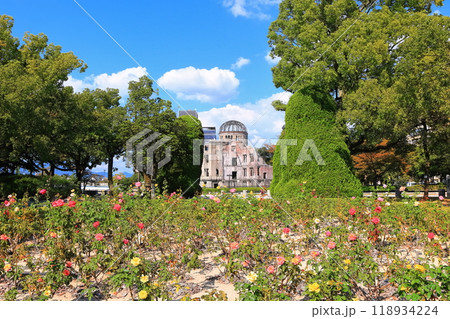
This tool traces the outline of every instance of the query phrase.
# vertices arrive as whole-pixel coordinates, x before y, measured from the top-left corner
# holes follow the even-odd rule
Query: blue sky
[[[273,86],[270,68],[275,64],[268,56],[267,32],[270,24],[277,16],[279,0],[169,0],[165,1],[69,0],[10,0],[2,2],[0,13],[12,16],[15,20],[13,34],[20,39],[26,31],[36,34],[42,32],[49,36],[49,41],[62,46],[63,51],[72,51],[89,66],[83,74],[74,72],[68,82],[76,89],[116,87],[120,89],[122,96],[126,96],[127,81],[135,80],[146,72],[163,86],[170,96],[160,89],[160,97],[171,100],[175,109],[197,109],[204,126],[219,126],[222,122],[232,119],[241,120],[248,128],[252,140],[276,139],[281,130],[284,114],[273,110],[270,103],[275,99],[287,100],[289,96]],[[139,63],[140,67],[79,7],[84,8]],[[450,15],[449,4],[437,9],[443,14]]]

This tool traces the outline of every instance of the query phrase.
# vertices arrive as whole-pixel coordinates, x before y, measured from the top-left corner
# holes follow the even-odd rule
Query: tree
[[[137,81],[131,81],[129,84],[129,97],[126,104],[127,115],[132,123],[132,133],[137,134],[147,129],[152,133],[156,133],[158,138],[171,136],[173,132],[174,124],[176,116],[171,107],[171,103],[156,96],[158,92],[152,88],[153,82],[147,76],[143,76]],[[141,163],[135,163],[135,167],[139,167],[139,171],[144,178],[145,187],[148,192],[152,191],[154,182],[158,174],[158,163],[165,158],[165,147],[159,147],[151,153],[147,152],[148,147],[144,147],[142,150],[142,159]],[[134,142],[140,143],[147,135]],[[155,143],[156,139],[148,142]]]
[[[391,180],[406,174],[410,166],[404,157],[396,154],[394,149],[385,149],[385,148],[389,141],[385,140],[376,146],[383,147],[378,151],[362,153],[352,156],[352,158],[355,164],[356,174],[365,184],[371,184],[376,186],[379,181]]]
[[[431,4],[441,5],[443,1],[380,1],[381,6],[374,6],[367,2],[356,2],[352,0],[319,1],[311,0],[285,0],[280,5],[280,14],[270,27],[268,36],[272,56],[282,58],[272,70],[275,85],[292,92],[309,87],[315,87],[331,93],[334,99],[337,123],[346,137],[346,142],[353,154],[374,151],[383,139],[389,139],[388,147],[400,148],[413,138],[423,157],[423,175],[430,177],[432,152],[448,155],[449,99],[448,83],[449,75],[449,17],[435,15],[429,16]]]
[[[32,172],[46,170],[44,166],[50,164],[51,168],[47,173],[52,174],[56,162],[60,160],[59,155],[59,140],[60,134],[64,129],[61,125],[69,111],[68,107],[71,93],[70,89],[64,88],[63,83],[71,72],[77,69],[83,71],[86,66],[72,53],[63,53],[60,46],[49,43],[47,38],[44,34],[34,35],[28,33],[23,36],[23,45],[11,34],[13,19],[7,16],[0,16],[0,120],[2,125],[0,129],[1,156],[0,163],[6,173],[13,173],[17,167],[22,167]]]
[[[103,150],[106,156],[108,167],[108,184],[111,191],[113,183],[113,170],[114,158],[123,154],[125,150],[125,146],[127,139],[131,137],[131,123],[128,119],[126,109],[120,105],[120,97],[118,89],[107,89],[105,90],[97,89],[93,92],[96,108],[97,116],[99,120],[100,131],[100,138]]]
[[[169,192],[174,192],[181,191],[185,197],[191,197],[198,193],[201,193],[200,181],[201,171],[201,165],[194,163],[195,152],[199,151],[194,149],[194,140],[203,140],[203,133],[201,121],[189,115],[184,115],[175,120],[173,133],[169,142],[168,142],[171,147],[171,161],[162,168],[159,172],[157,179],[158,185],[167,185]],[[200,149],[200,156],[198,163],[202,163],[203,149]]]
[[[80,183],[87,170],[91,169],[105,161],[106,157],[105,146],[102,142],[104,130],[102,115],[103,115],[97,107],[95,91],[86,89],[82,92],[73,94],[73,99],[71,116],[66,119],[70,119],[70,123],[65,123],[64,126],[67,130],[62,136],[64,140],[62,145],[60,145],[60,149],[62,156],[62,160],[60,169],[71,171],[75,171],[76,179]]]
[[[263,146],[257,149],[257,152],[260,157],[263,158],[265,163],[269,165],[272,165],[273,161],[273,156],[275,151],[276,145],[270,144],[264,144]]]
[[[350,154],[343,138],[334,124],[334,111],[335,105],[330,94],[311,88],[298,91],[291,97],[286,108],[286,124],[277,146],[274,156],[274,176],[271,186],[272,194],[277,198],[299,198],[303,195],[301,189],[327,197],[358,196],[362,194],[361,184],[352,171]]]

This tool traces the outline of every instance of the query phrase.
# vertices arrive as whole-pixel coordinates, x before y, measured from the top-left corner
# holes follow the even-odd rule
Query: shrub
[[[343,138],[336,127],[334,120],[334,102],[329,94],[311,90],[307,93],[303,91],[296,92],[291,98],[287,106],[285,115],[286,125],[280,139],[296,140],[297,145],[287,146],[287,157],[284,166],[281,160],[281,149],[278,143],[274,156],[274,178],[271,185],[272,193],[275,197],[293,198],[302,196],[302,190],[307,193],[313,192],[318,195],[327,197],[360,196],[362,192],[360,181],[353,175],[350,154]],[[312,151],[313,147],[307,148],[306,140],[312,140],[324,161],[324,165],[319,165],[318,158]],[[310,161],[303,156],[304,162],[297,162],[303,149],[310,157]]]

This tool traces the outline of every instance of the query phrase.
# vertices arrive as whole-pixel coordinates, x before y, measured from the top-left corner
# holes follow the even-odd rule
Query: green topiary
[[[334,116],[334,102],[331,95],[314,90],[304,91],[295,92],[286,107],[285,122],[285,128],[281,135],[274,155],[273,180],[271,186],[272,195],[277,198],[300,198],[312,192],[320,196],[329,197],[360,196],[363,192],[360,182],[353,173],[350,153],[344,140],[335,125]],[[284,146],[287,156],[283,156],[283,150],[282,143],[291,144],[296,141],[296,145],[288,145]]]

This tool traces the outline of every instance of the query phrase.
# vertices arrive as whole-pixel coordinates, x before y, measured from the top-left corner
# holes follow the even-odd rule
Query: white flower
[[[320,219],[317,218],[313,221],[317,224],[321,223],[320,222]]]

